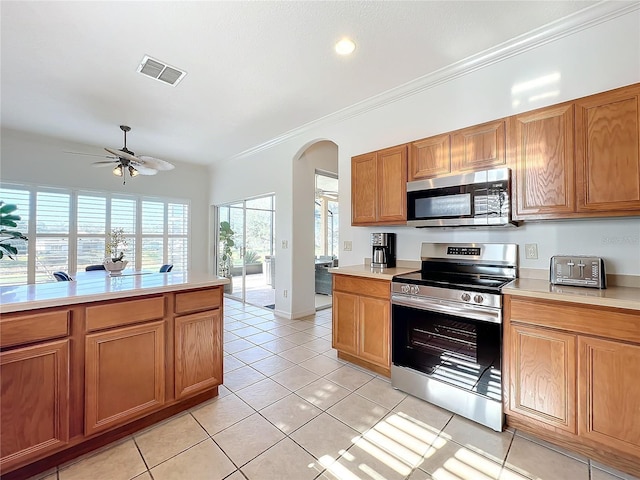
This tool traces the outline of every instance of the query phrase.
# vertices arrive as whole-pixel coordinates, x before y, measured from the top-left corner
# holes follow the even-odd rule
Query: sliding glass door
[[[274,244],[275,195],[268,195],[223,205],[218,208],[219,225],[218,230],[218,273],[231,279],[231,285],[225,290],[228,295],[243,302],[262,307],[275,308],[275,267]]]

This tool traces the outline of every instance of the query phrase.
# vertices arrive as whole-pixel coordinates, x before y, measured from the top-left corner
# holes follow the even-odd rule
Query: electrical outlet
[[[525,258],[528,259],[538,259],[538,251],[537,244],[533,243],[535,244],[525,244]]]
[[[283,290],[283,297],[286,298],[287,298],[288,294],[288,290],[284,289],[286,290]]]
[[[343,250],[346,251],[352,251],[352,241],[344,241]]]
[[[288,247],[288,241],[286,240],[282,240],[281,246],[282,244],[282,249],[287,249]]]

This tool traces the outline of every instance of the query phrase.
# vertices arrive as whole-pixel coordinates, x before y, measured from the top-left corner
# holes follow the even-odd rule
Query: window
[[[173,271],[187,270],[189,262],[189,245],[188,236],[190,223],[188,202],[96,192],[76,191],[21,185],[1,184],[0,189],[0,200],[19,206],[16,213],[22,217],[17,229],[29,237],[29,242],[15,242],[19,252],[16,260],[0,261],[0,285],[46,282],[53,280],[52,273],[58,270],[69,272],[82,271],[88,265],[102,263],[107,234],[114,228],[123,228],[127,239],[126,259],[129,263],[128,269],[153,271],[157,272],[162,264],[170,263],[174,265]]]
[[[329,174],[316,171],[315,180],[316,185],[315,202],[315,253],[316,257],[330,257],[337,258],[339,250],[338,245],[339,232],[338,231],[339,220],[338,197],[338,178]]]

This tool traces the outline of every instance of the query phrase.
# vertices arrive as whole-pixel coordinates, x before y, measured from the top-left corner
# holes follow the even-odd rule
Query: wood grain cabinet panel
[[[175,312],[180,314],[193,312],[201,310],[212,310],[220,307],[222,300],[222,290],[219,288],[212,288],[190,292],[176,293],[175,298]]]
[[[86,331],[88,332],[112,327],[132,324],[162,318],[165,312],[164,306],[166,302],[162,296],[147,298],[136,300],[120,301],[92,306],[86,307]]]
[[[377,222],[377,157],[375,152],[352,158],[351,169],[352,221],[352,225],[365,224],[371,224]]]
[[[640,346],[626,343],[586,337],[579,337],[579,380],[581,401],[579,407],[579,433],[586,438],[592,439],[601,444],[621,450],[640,458]]]
[[[70,310],[63,310],[46,312],[28,315],[23,314],[3,315],[0,319],[0,347],[4,348],[11,346],[47,340],[67,336],[69,333]]]
[[[627,211],[640,213],[640,85],[629,87],[587,97],[576,102],[576,176],[578,188],[577,206],[579,211],[590,212],[605,211]]]
[[[432,178],[439,175],[446,175],[452,173],[451,156],[451,135],[447,134],[431,137],[410,143],[410,148],[408,162],[408,181]]]
[[[377,223],[405,223],[407,214],[406,201],[407,165],[407,149],[405,145],[380,151],[377,155],[378,207]]]
[[[502,167],[506,165],[505,138],[505,120],[500,120],[466,128],[452,133],[451,161],[453,170],[458,171],[480,170],[481,169]]]
[[[359,356],[365,360],[385,368],[390,368],[390,304],[389,299],[385,300],[361,296],[359,300]]]
[[[509,372],[510,382],[509,408],[512,412],[539,420],[549,425],[574,433],[576,432],[576,336],[542,328],[511,324],[510,329],[511,346]]]
[[[216,386],[222,384],[222,361],[223,350],[222,341],[222,324],[219,309],[175,318],[175,396],[179,399]]]
[[[401,145],[376,152],[360,155],[352,158],[352,225],[394,225],[406,223],[406,193],[407,171],[407,145]]]
[[[357,334],[358,315],[359,305],[359,297],[355,294],[333,291],[333,320],[332,347],[340,351],[356,355],[357,353],[357,343],[358,339]]]
[[[349,357],[341,357],[386,375],[390,376],[390,324],[391,320],[390,305],[390,281],[380,280],[374,280],[346,275],[334,275],[333,304],[333,340],[332,345],[340,354],[347,354]]]
[[[165,323],[161,321],[86,335],[85,341],[85,435],[89,435],[127,422],[162,407],[165,397]]]
[[[69,348],[69,339],[7,351],[0,354],[1,410],[1,452],[0,469],[4,472],[16,465],[40,458],[65,446],[69,441]]]
[[[575,211],[574,168],[574,104],[567,103],[514,116],[510,120],[510,148],[514,155],[516,202],[514,213],[515,219],[532,218],[552,218],[556,216],[571,216]]]

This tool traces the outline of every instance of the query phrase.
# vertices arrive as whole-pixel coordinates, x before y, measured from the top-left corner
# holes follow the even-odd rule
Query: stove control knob
[[[410,289],[409,285],[401,285],[401,287],[400,288],[402,293],[407,294],[409,293]]]
[[[474,302],[479,304],[483,303],[484,299],[484,297],[480,295],[475,295],[474,298]]]
[[[463,293],[461,297],[462,300],[466,302],[469,302],[471,299],[471,297],[469,293]]]
[[[419,294],[420,292],[420,287],[416,285],[411,287],[411,293],[414,294]]]

